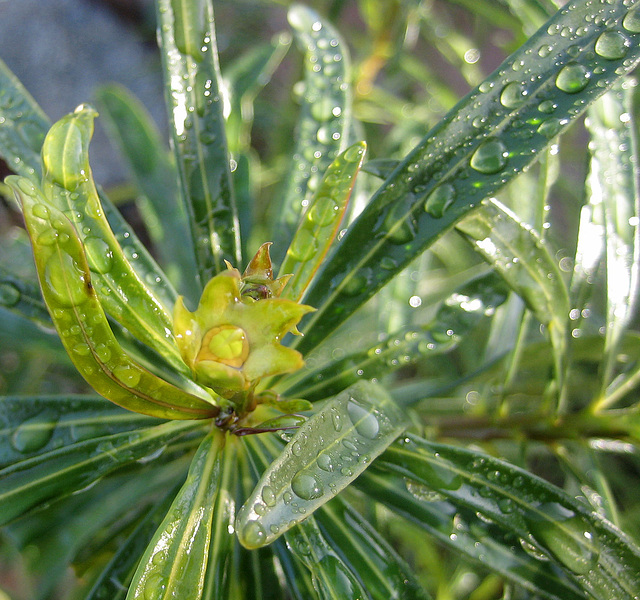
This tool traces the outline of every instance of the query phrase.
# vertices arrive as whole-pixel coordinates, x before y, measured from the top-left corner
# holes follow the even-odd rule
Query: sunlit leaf
[[[257,548],[270,543],[291,527],[305,518],[354,480],[402,431],[406,425],[404,416],[379,385],[361,382],[328,401],[317,413],[299,428],[285,449],[263,474],[257,486],[238,513],[237,530],[240,541],[246,548]]]
[[[225,130],[223,89],[218,61],[212,0],[158,0],[157,5],[159,40],[163,60],[165,83],[165,95],[180,184],[180,191],[189,216],[193,242],[193,248],[202,286],[217,273],[225,269],[225,259],[234,264],[241,264],[239,230]]]

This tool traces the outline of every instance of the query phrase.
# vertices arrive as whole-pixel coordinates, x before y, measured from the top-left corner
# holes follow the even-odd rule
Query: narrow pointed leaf
[[[94,437],[100,437],[126,431],[131,431],[159,423],[156,419],[123,409],[98,397],[69,395],[71,396],[27,397],[0,397],[0,467],[49,452],[54,449]]]
[[[564,491],[525,471],[500,460],[461,448],[432,443],[412,435],[408,435],[387,451],[377,464],[382,468],[403,476],[479,513],[520,538],[561,567],[567,575],[597,600],[607,600],[613,597],[632,600],[640,587],[640,549],[622,532],[583,503],[567,495]]]
[[[296,145],[279,214],[283,240],[291,239],[304,209],[310,202],[324,173],[340,150],[347,146],[351,115],[351,97],[348,85],[349,61],[346,45],[334,27],[324,21],[316,12],[305,6],[294,4],[289,11],[288,18],[297,42],[305,54],[305,72],[301,111],[296,128]]]
[[[146,515],[134,530],[120,546],[113,557],[94,583],[84,600],[125,600],[129,584],[134,574],[141,556],[162,521],[178,491],[177,487],[165,495]]]
[[[102,113],[106,118],[107,131],[119,149],[127,164],[136,184],[144,197],[137,202],[148,226],[148,230],[155,247],[159,253],[168,275],[182,294],[195,299],[200,291],[193,255],[190,251],[190,233],[184,206],[178,195],[177,171],[151,118],[139,101],[126,89],[116,85],[108,85],[97,89],[96,96]]]
[[[461,101],[402,162],[376,193],[363,212],[348,230],[331,262],[319,273],[310,287],[306,301],[318,309],[302,328],[306,335],[295,344],[306,354],[406,265],[484,198],[490,196],[529,165],[544,148],[613,83],[634,67],[640,57],[640,36],[631,7],[619,2],[577,0],[569,3],[559,12],[485,81]],[[620,51],[616,56],[595,43],[604,35],[618,38]],[[395,269],[388,271],[378,268],[381,260],[394,261]]]
[[[37,285],[33,285],[31,282],[17,276],[0,266],[0,305],[25,318],[45,328],[51,328],[51,320],[48,313]]]
[[[47,134],[42,152],[45,169],[42,186],[47,205],[62,211],[74,225],[78,236],[83,244],[96,291],[108,313],[142,341],[162,352],[177,370],[185,368],[171,334],[171,307],[164,304],[140,278],[132,267],[131,261],[137,260],[139,256],[137,252],[130,253],[128,258],[108,224],[91,173],[88,155],[89,144],[93,131],[93,122],[97,113],[89,107],[82,106],[56,123]],[[49,235],[55,237],[56,232],[53,228]]]
[[[157,4],[159,39],[164,67],[165,91],[171,133],[180,183],[180,191],[189,216],[196,261],[202,287],[217,273],[225,269],[225,260],[237,265],[241,263],[239,230],[226,137],[223,110],[223,91],[218,60],[212,0],[159,0]]]
[[[336,501],[325,505],[315,516],[319,527],[330,546],[338,551],[342,559],[366,586],[368,592],[372,598],[396,598],[426,600],[429,596],[419,583],[415,575],[401,557],[395,552],[384,538],[357,512],[339,497]]]
[[[637,93],[633,87],[622,85],[613,89],[589,109],[587,124],[592,140],[589,146],[591,152],[590,171],[588,179],[591,195],[590,202],[594,210],[602,210],[605,228],[607,284],[607,309],[602,389],[609,385],[614,375],[617,358],[617,349],[635,312],[640,264],[640,248],[638,242],[638,220],[640,207],[639,170],[636,160],[638,149],[638,118]]]
[[[504,279],[507,283],[527,304],[539,321],[547,327],[555,354],[558,377],[563,378],[562,366],[566,359],[567,337],[567,327],[570,307],[568,291],[561,272],[543,239],[530,227],[521,221],[510,211],[496,200],[483,201],[481,208],[459,222],[456,228],[467,236],[476,249],[484,258]]]
[[[363,141],[351,146],[336,158],[329,166],[294,236],[280,269],[280,276],[292,274],[281,296],[292,300],[299,301],[335,240],[352,192],[356,177],[364,159],[366,146]]]
[[[420,527],[441,544],[472,561],[479,563],[525,589],[551,600],[583,600],[584,592],[572,582],[551,562],[543,560],[525,551],[517,535],[507,535],[496,527],[480,521],[472,511],[466,512],[429,488],[411,481],[406,483],[401,478],[390,478],[387,473],[383,475],[368,470],[354,485],[386,506],[395,513]],[[476,524],[468,527],[467,521]]]
[[[29,178],[36,183],[41,177],[40,148],[50,124],[48,118],[4,62],[0,60],[0,156],[15,173]]]
[[[291,527],[305,518],[354,480],[402,431],[406,425],[403,415],[379,385],[361,382],[333,398],[298,430],[282,453],[263,474],[258,484],[238,513],[237,530],[240,541],[246,548],[257,548],[270,543]]]
[[[188,600],[199,600],[202,595],[211,539],[211,531],[224,453],[224,433],[214,429],[201,443],[192,461],[186,481],[142,557],[127,596],[128,600],[154,598],[158,600],[177,598]],[[231,537],[228,531],[223,531],[223,535]]]
[[[209,418],[217,413],[217,408],[211,402],[186,392],[156,376],[133,360],[122,350],[111,329],[96,293],[83,247],[74,227],[64,214],[51,205],[47,207],[41,192],[26,179],[13,176],[8,181],[20,198],[27,227],[34,249],[35,260],[43,296],[63,344],[78,371],[97,392],[123,408],[162,418],[192,419]]]
[[[318,598],[322,600],[333,600],[338,598],[346,600],[369,600],[374,598],[358,579],[333,546],[324,536],[313,516],[307,518],[296,526],[285,533],[285,537],[288,547],[295,557],[300,561],[310,570]]]
[[[447,352],[455,347],[476,325],[505,301],[507,297],[505,286],[493,272],[467,284],[446,299],[431,322],[423,328],[406,327],[370,348],[331,362],[327,365],[309,371],[303,378],[286,388],[284,392],[288,397],[302,397],[312,402],[335,394],[362,379],[377,379],[424,358]]]
[[[200,423],[175,421],[134,432],[125,432],[81,441],[16,463],[0,470],[0,499],[3,509],[0,515],[0,524],[5,524],[25,513],[54,499],[85,488],[105,475],[124,465],[143,459],[186,433],[199,427]]]

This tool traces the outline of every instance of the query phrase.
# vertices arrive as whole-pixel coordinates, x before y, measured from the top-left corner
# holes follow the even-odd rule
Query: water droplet
[[[580,92],[587,86],[590,76],[590,72],[583,65],[576,63],[569,63],[561,69],[556,78],[556,86],[563,91],[571,94]]]
[[[333,118],[334,102],[330,96],[324,96],[312,102],[310,110],[312,117],[318,121],[327,121]]]
[[[627,30],[632,33],[640,33],[640,8],[636,8],[629,11],[622,21],[622,26]]]
[[[483,142],[476,150],[472,156],[470,162],[470,166],[475,170],[484,174],[493,174],[498,172],[506,165],[508,153],[503,143],[499,140],[494,139]]]
[[[379,264],[380,268],[387,270],[392,270],[396,269],[397,265],[396,261],[392,258],[388,256],[384,256],[381,260]]]
[[[517,82],[509,82],[503,89],[500,96],[500,101],[506,108],[515,109],[523,105],[526,100],[527,93],[522,84]]]
[[[347,410],[350,418],[355,427],[356,431],[365,438],[373,440],[378,436],[380,429],[380,424],[375,414],[369,410],[361,406],[353,401],[349,401],[347,405]]]
[[[313,258],[317,251],[317,241],[311,232],[306,229],[301,229],[296,235],[289,249],[289,252],[292,258],[299,262],[305,262]]]
[[[333,223],[338,215],[338,207],[329,197],[321,197],[317,199],[309,210],[308,215],[308,219],[313,223],[320,226],[325,226]]]
[[[291,482],[291,486],[293,491],[296,495],[304,500],[312,500],[321,497],[324,492],[324,487],[321,482],[316,479],[316,477],[310,474],[300,472],[294,476]]]
[[[127,364],[122,364],[124,365],[119,365],[113,369],[113,375],[123,384],[128,387],[134,387],[139,383],[141,376],[140,371]]]
[[[561,122],[559,119],[551,118],[547,119],[541,123],[537,130],[539,133],[549,139],[553,138],[560,132],[561,126]]]
[[[49,208],[42,204],[35,204],[32,208],[32,213],[35,217],[43,219],[48,219],[49,215]],[[19,184],[22,184],[22,180],[20,180]],[[20,185],[20,186],[22,190],[22,185]]]
[[[47,410],[24,421],[15,431],[11,440],[13,447],[18,451],[22,453],[30,453],[41,449],[48,443],[52,436],[57,422],[54,414]]]
[[[407,490],[418,500],[426,502],[436,502],[444,500],[444,496],[428,487],[410,479],[406,479],[405,483]]]
[[[538,55],[542,58],[544,58],[548,56],[553,50],[553,46],[549,45],[542,45],[538,50]]]
[[[325,453],[323,453],[318,455],[317,460],[318,467],[323,470],[327,472],[333,472],[334,468],[333,462],[331,456]]]
[[[239,533],[242,537],[243,543],[247,548],[255,548],[259,547],[263,544],[266,537],[264,529],[260,523],[254,520],[248,522],[244,525]]]
[[[343,294],[349,296],[356,296],[360,294],[365,290],[367,283],[367,278],[362,275],[356,275],[351,277],[343,288],[342,291]]]
[[[65,252],[60,252],[52,255],[48,260],[45,266],[45,284],[51,294],[60,305],[66,307],[78,306],[87,301],[89,297],[89,293],[86,285],[85,274],[77,265],[73,258]]]
[[[105,241],[100,238],[94,236],[85,237],[84,243],[90,268],[92,271],[103,274],[109,272],[113,265],[113,255],[111,250]]]
[[[14,306],[19,302],[21,297],[21,293],[19,289],[13,284],[9,282],[2,282],[0,285],[0,304],[6,307],[10,307]]]
[[[545,114],[549,114],[553,112],[557,106],[553,101],[549,100],[545,100],[538,105],[538,111]]]
[[[360,144],[352,146],[345,151],[344,155],[344,159],[349,162],[355,162],[359,161],[362,156],[364,152],[364,147]]]
[[[455,191],[453,185],[449,184],[444,184],[437,187],[428,197],[424,205],[424,210],[434,218],[441,218],[449,207],[454,202],[455,196]]]
[[[273,490],[269,485],[265,485],[262,490],[261,495],[264,502],[268,507],[274,506],[276,502],[276,498],[275,494]]]
[[[147,573],[144,586],[144,600],[160,600],[163,596],[166,589],[166,579],[160,572]]]
[[[630,43],[627,37],[621,33],[616,31],[604,31],[598,38],[595,44],[595,50],[597,54],[608,60],[615,60],[622,59],[627,53]]]
[[[556,502],[548,502],[536,507],[536,512],[531,512],[526,518],[529,529],[535,541],[574,573],[585,574],[591,570],[598,560],[599,552],[588,524],[582,516]]]

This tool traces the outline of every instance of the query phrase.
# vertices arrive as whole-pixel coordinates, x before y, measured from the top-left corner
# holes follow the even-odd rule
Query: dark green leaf
[[[297,342],[297,347],[307,353],[383,285],[484,198],[491,195],[529,165],[544,147],[623,74],[632,69],[640,56],[640,36],[632,18],[624,20],[631,9],[620,2],[578,0],[568,4],[484,82],[457,105],[402,162],[400,166],[376,193],[361,215],[348,230],[332,261],[317,275],[305,301],[318,308],[303,327],[306,336]],[[595,45],[602,35],[615,36],[623,42],[618,58]],[[394,269],[386,271],[378,267],[383,259],[394,264]],[[570,35],[560,35],[560,31],[569,31]]]
[[[123,465],[144,459],[180,436],[199,427],[199,422],[174,421],[151,428],[88,439],[19,462],[0,470],[0,499],[3,509],[0,515],[0,522],[4,524],[34,508],[54,499],[82,489]]]
[[[159,37],[164,69],[166,101],[180,184],[180,191],[189,216],[196,262],[202,286],[217,273],[225,269],[225,259],[238,266],[241,262],[239,228],[233,189],[223,113],[222,87],[216,44],[212,0],[158,0],[157,5]]]
[[[565,492],[524,470],[497,459],[470,450],[428,442],[415,436],[408,435],[389,449],[377,464],[418,484],[426,487],[482,515],[521,539],[532,548],[557,564],[588,593],[600,600],[610,600],[611,596],[622,599],[633,599],[640,588],[640,549],[623,533],[583,503],[569,496]]]
[[[114,84],[97,89],[96,96],[106,120],[107,130],[125,159],[136,184],[143,195],[137,202],[144,217],[155,248],[159,252],[168,275],[183,295],[196,300],[201,290],[197,282],[197,274],[189,240],[190,234],[184,207],[178,196],[177,171],[166,150],[156,127],[146,110],[133,95],[124,88]]]
[[[0,305],[25,318],[45,328],[52,328],[51,320],[44,303],[39,288],[28,281],[11,273],[0,266]]]

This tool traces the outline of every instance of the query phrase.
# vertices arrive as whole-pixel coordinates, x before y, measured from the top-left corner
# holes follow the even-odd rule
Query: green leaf
[[[360,380],[367,379],[380,379],[385,375],[420,360],[450,351],[489,314],[506,300],[506,289],[501,280],[492,272],[466,284],[446,299],[431,322],[422,328],[405,327],[368,349],[354,353],[307,372],[298,381],[287,378],[288,387],[282,392],[289,397],[299,396],[313,402],[337,393]]]
[[[17,276],[0,266],[0,305],[44,328],[51,328],[51,320],[44,303],[39,288],[29,281]]]
[[[332,502],[324,505],[316,514],[318,525],[330,547],[335,549],[346,564],[358,577],[364,583],[371,598],[396,598],[425,600],[429,597],[405,562],[367,520],[346,503],[341,496]]]
[[[178,491],[177,487],[170,491],[148,511],[142,520],[124,542],[120,544],[115,554],[93,584],[84,600],[125,600],[128,586],[136,569],[141,556],[155,532],[160,525]]]
[[[456,227],[467,236],[479,253],[504,279],[507,284],[525,301],[536,317],[548,329],[554,352],[557,375],[561,389],[567,350],[567,329],[570,307],[568,291],[559,268],[548,247],[535,230],[519,220],[517,216],[493,198],[482,203],[481,208],[460,221]]]
[[[82,106],[56,123],[48,133],[44,143],[42,153],[45,170],[42,186],[44,197],[44,206],[58,209],[73,223],[78,237],[82,241],[92,275],[96,291],[106,310],[134,335],[163,354],[177,370],[186,370],[171,334],[171,305],[165,305],[141,279],[132,267],[131,261],[135,261],[140,257],[136,251],[125,257],[125,252],[118,242],[107,221],[91,175],[88,156],[89,142],[93,132],[93,122],[97,113],[89,107]],[[56,237],[56,230],[52,228],[48,235]],[[46,242],[47,234],[42,233],[42,241]]]
[[[376,499],[398,515],[417,525],[443,545],[473,561],[503,576],[510,581],[534,593],[553,600],[584,600],[584,592],[573,583],[551,562],[541,560],[539,554],[526,552],[517,535],[508,535],[497,527],[477,518],[475,513],[445,500],[442,495],[411,480],[389,477],[388,473],[382,475],[370,469],[357,480],[355,485],[366,494]]]
[[[358,142],[347,149],[330,164],[293,238],[280,269],[280,276],[292,274],[284,290],[281,297],[299,301],[335,240],[355,184],[355,179],[364,159],[366,148],[365,142]]]
[[[363,600],[373,598],[338,553],[335,547],[324,537],[313,516],[309,516],[295,527],[286,532],[285,536],[288,547],[295,557],[305,565],[311,572],[315,588],[319,599],[326,600],[342,599],[347,600]]]
[[[350,64],[346,46],[335,28],[323,20],[316,12],[305,6],[296,3],[289,9],[288,18],[298,44],[305,55],[304,65],[305,71],[302,105],[296,128],[297,136],[290,170],[286,179],[287,183],[278,215],[280,219],[277,229],[281,231],[279,238],[289,240],[295,231],[305,207],[310,203],[323,175],[340,150],[346,148],[351,118],[351,97],[348,85]]]
[[[376,464],[381,468],[391,471],[441,494],[455,503],[476,511],[510,533],[514,534],[564,570],[567,575],[598,600],[635,598],[640,587],[640,549],[622,532],[588,507],[554,486],[524,470],[497,459],[469,450],[430,442],[408,434],[387,451]]]
[[[219,483],[223,461],[225,437],[219,430],[213,430],[201,443],[192,461],[186,481],[142,557],[127,596],[127,600],[155,598],[159,600],[167,598],[200,599],[202,595],[212,534],[211,526],[214,520],[214,509],[219,490]],[[221,535],[232,537],[226,529]]]
[[[632,69],[640,56],[640,36],[632,18],[624,19],[631,9],[620,3],[578,1],[569,4],[560,11],[493,74],[459,103],[402,162],[399,168],[386,180],[359,217],[348,230],[334,256],[312,283],[305,301],[319,309],[306,320],[305,337],[297,341],[297,346],[306,354],[398,272],[482,200],[495,192],[534,161],[537,155],[593,101],[626,72]],[[604,34],[618,36],[625,43],[620,58],[596,52],[596,41]],[[382,259],[395,265],[393,270],[379,269]],[[571,35],[561,36],[560,31],[570,31]]]
[[[162,418],[194,419],[209,418],[219,412],[206,392],[202,391],[203,397],[197,397],[163,380],[141,366],[124,352],[113,334],[92,283],[93,275],[89,268],[83,247],[74,227],[64,214],[51,205],[47,206],[41,192],[26,179],[13,176],[7,179],[20,198],[27,227],[32,241],[38,274],[44,298],[62,342],[76,368],[96,391],[113,402],[127,409]]]
[[[179,201],[176,168],[165,148],[159,132],[143,105],[126,88],[114,84],[100,87],[95,94],[106,123],[107,131],[125,159],[136,184],[143,196],[136,201],[143,215],[154,246],[160,254],[168,275],[182,293],[190,298],[196,298],[200,291],[193,255],[190,251],[190,244],[186,242],[190,236],[184,205]]]
[[[635,312],[638,290],[640,246],[638,239],[639,196],[638,182],[639,172],[635,160],[638,150],[638,93],[627,81],[622,85],[618,85],[591,107],[588,113],[587,126],[592,138],[589,146],[591,153],[590,172],[587,180],[591,197],[589,202],[595,212],[601,210],[604,223],[604,236],[606,247],[607,297],[604,364],[602,368],[602,383],[601,396],[614,377],[620,343]]]
[[[15,463],[0,470],[0,498],[3,508],[0,518],[0,524],[5,524],[32,509],[52,500],[82,489],[123,465],[143,459],[184,434],[200,427],[199,422],[182,422],[176,421],[133,432],[123,432],[82,441]]]
[[[45,134],[49,127],[49,122],[46,116],[37,104],[4,62],[0,60],[0,155],[15,173],[27,177],[35,182],[39,181],[41,173],[40,150]]]
[[[201,287],[217,273],[225,269],[225,259],[236,265],[241,263],[239,230],[225,130],[221,79],[216,44],[212,0],[158,0],[157,5],[159,40],[163,60],[166,102],[182,197],[187,209]]]
[[[127,411],[99,397],[68,395],[70,396],[28,397],[0,397],[0,468],[56,449],[94,437],[101,437],[156,424],[158,421],[150,417]]]
[[[404,417],[379,385],[361,382],[328,401],[315,415],[299,428],[285,449],[263,474],[257,486],[239,511],[236,528],[240,542],[247,548],[257,548],[270,543],[291,527],[305,518],[353,481],[402,431],[406,425]]]

